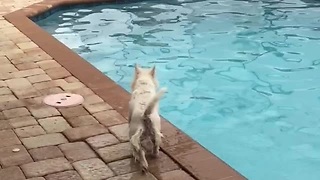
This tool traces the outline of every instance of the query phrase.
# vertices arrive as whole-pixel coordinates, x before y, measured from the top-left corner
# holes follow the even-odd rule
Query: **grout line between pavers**
[[[27,179],[27,177],[24,171],[23,171],[21,166],[23,165],[19,165],[18,167],[26,179]]]

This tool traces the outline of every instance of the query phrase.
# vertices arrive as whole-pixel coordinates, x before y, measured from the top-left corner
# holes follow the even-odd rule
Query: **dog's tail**
[[[159,90],[157,94],[153,97],[147,106],[147,107],[144,113],[144,117],[148,117],[152,112],[155,106],[162,96],[166,93],[167,89],[165,88],[163,88]]]
[[[154,125],[151,120],[150,117],[150,115],[155,107],[157,103],[167,90],[166,88],[162,88],[151,100],[148,105],[144,113],[143,117],[143,121],[145,129],[144,133],[149,137],[152,143],[153,149],[155,146],[156,140],[156,136],[158,132],[156,132]]]

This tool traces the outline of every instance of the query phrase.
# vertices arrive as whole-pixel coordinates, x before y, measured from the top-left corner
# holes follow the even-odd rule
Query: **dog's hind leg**
[[[162,133],[157,130],[155,132],[155,143],[153,148],[153,152],[152,153],[153,157],[158,157],[161,143],[162,141],[162,137],[163,137]]]
[[[133,157],[135,162],[140,161],[140,157],[138,152],[136,151],[135,146],[134,148],[132,144],[131,146],[132,151],[132,155]]]
[[[132,149],[132,154],[135,160],[136,162],[136,160],[140,160],[140,156],[138,152],[140,152],[141,148],[140,142],[140,138],[143,132],[143,129],[141,128],[139,128],[131,138],[130,141]]]
[[[143,129],[141,128],[140,127],[132,137],[131,136],[130,142],[132,146],[133,146],[136,151],[140,151],[141,147],[140,142],[140,138],[143,132]]]
[[[144,173],[148,171],[148,163],[146,159],[145,153],[143,149],[140,149],[139,153],[140,151],[140,162],[139,160],[140,164],[141,168],[142,168],[142,172],[144,172]]]

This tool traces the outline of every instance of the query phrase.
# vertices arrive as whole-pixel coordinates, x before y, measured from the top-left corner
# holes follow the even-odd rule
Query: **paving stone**
[[[61,67],[61,65],[54,60],[45,60],[43,61],[42,61],[35,63],[39,66],[40,66],[41,69],[45,70],[55,68]]]
[[[1,48],[0,51],[3,53],[4,50],[16,49],[18,47],[14,45],[16,44],[12,42],[12,40],[11,42],[9,38],[3,39],[2,38],[4,37],[1,37],[0,48]],[[7,28],[1,27],[1,31],[3,34],[6,29]],[[2,54],[1,57],[7,59],[4,55],[6,54]],[[2,62],[1,60],[0,62]]]
[[[94,92],[90,89],[86,87],[85,88],[81,88],[72,90],[69,91],[72,93],[78,94],[84,96],[90,96],[94,95]],[[102,101],[103,103],[103,100]]]
[[[28,179],[26,180],[46,180],[42,177],[37,177]]]
[[[20,33],[20,31],[14,27],[12,26],[8,26],[10,27],[2,28],[2,33],[4,33],[6,35],[14,33]]]
[[[139,172],[135,172],[135,173],[126,174],[122,175],[109,178],[106,180],[157,180],[151,173],[143,174]],[[183,180],[182,178],[181,180]]]
[[[64,155],[61,151],[57,146],[48,146],[39,148],[31,149],[30,148],[29,152],[35,161],[39,161],[43,160],[56,158],[60,157],[64,157]]]
[[[0,98],[0,104],[5,104],[4,102],[16,100],[18,99],[13,95],[9,94],[10,95],[1,95]],[[2,106],[4,105],[0,105]]]
[[[149,164],[149,168],[151,171],[154,170],[156,172],[162,173],[179,169],[179,166],[169,157],[161,151],[160,150],[159,157],[157,158],[152,158],[148,159]]]
[[[3,39],[0,43],[0,47],[4,47],[10,45],[15,45],[13,42],[8,39],[4,40]],[[1,30],[5,30],[5,28],[3,27],[1,27]],[[2,24],[3,23],[0,24],[1,26]]]
[[[0,95],[5,95],[12,94],[11,90],[9,88],[5,87],[1,87],[0,90]]]
[[[68,129],[63,132],[63,133],[70,141],[74,141],[83,140],[90,137],[102,134],[109,132],[108,131],[105,127],[99,124],[95,125],[87,126],[85,126]]]
[[[90,114],[82,107],[84,106],[77,106],[73,107],[65,108],[60,108],[59,110],[64,117],[67,118],[77,117],[80,116],[86,115]]]
[[[91,114],[99,112],[114,109],[111,106],[106,103],[102,102],[104,103],[88,104],[84,104],[85,109],[91,113]]]
[[[97,157],[96,155],[86,143],[82,142],[74,142],[76,143],[71,143],[63,144],[59,145],[59,147],[62,151],[68,160],[72,162],[88,159]]]
[[[0,56],[0,64],[4,64],[2,65],[7,64],[11,64],[10,60],[8,59],[4,56]]]
[[[28,178],[35,177],[44,176],[50,174],[64,171],[69,170],[73,169],[72,168],[71,164],[64,158],[56,158],[54,159],[49,159],[41,161],[34,162],[22,165],[21,167],[24,173]]]
[[[84,99],[84,103],[82,104],[87,105],[93,104],[100,103],[104,102],[103,99],[102,99],[98,96],[94,94],[95,95],[90,95],[85,97]]]
[[[121,143],[112,146],[108,146],[103,148],[98,149],[97,152],[100,156],[106,163],[110,163],[110,162],[127,158],[131,156],[131,148],[129,143]]]
[[[24,53],[16,53],[18,54],[11,56],[13,57],[9,57],[10,60],[11,58],[11,63],[15,64],[15,65],[23,63],[32,62],[36,61],[36,59],[32,58],[34,57],[28,56]]]
[[[51,88],[39,90],[41,94],[47,96],[48,95],[61,93],[65,92],[60,88],[58,87],[55,87]]]
[[[15,50],[8,52],[6,52],[6,56],[10,59],[14,59],[22,57],[25,55],[23,51],[18,49],[19,50]]]
[[[17,108],[25,106],[25,103],[20,100],[19,100],[15,98],[16,99],[6,101],[5,103],[0,103],[0,110],[3,110],[1,111],[5,110]]]
[[[48,69],[45,71],[47,75],[51,77],[53,79],[60,79],[65,78],[69,76],[71,76],[71,75],[65,68],[61,67],[56,67],[58,68],[54,68]]]
[[[10,124],[13,128],[18,128],[28,126],[36,125],[38,124],[34,117],[30,116],[23,116],[25,117],[21,117],[10,119],[8,120]]]
[[[161,176],[162,180],[183,180],[181,179],[186,180],[194,180],[194,178],[193,178],[185,172],[182,170],[173,170],[175,171],[171,171],[164,173],[162,173]]]
[[[1,49],[3,46],[4,48],[8,46],[10,47],[9,49],[13,48],[12,47],[12,46],[16,45],[11,41],[9,40],[11,39],[1,39],[2,41],[1,40],[0,45]],[[6,29],[7,27],[1,27],[1,31],[7,30]],[[0,50],[1,52],[2,50],[3,49]],[[15,46],[14,48],[16,48]]]
[[[6,120],[6,119],[2,112],[0,112],[0,120]]]
[[[18,43],[17,46],[21,49],[28,49],[36,47],[38,47],[35,43],[31,42],[21,42],[23,43]]]
[[[33,162],[32,158],[24,147],[25,146],[19,145],[13,145],[15,146],[3,147],[5,148],[0,148],[0,162],[3,168],[4,167],[15,166],[24,164],[28,163]],[[18,152],[13,152],[12,150],[14,149],[17,148],[21,150]]]
[[[113,145],[119,143],[119,140],[116,138],[111,134],[102,134],[104,135],[100,135],[88,138],[87,140],[86,138],[86,141],[91,147],[95,149],[100,148],[107,146]]]
[[[41,48],[37,47],[32,47],[34,48],[24,49],[22,50],[26,53],[35,52],[33,51],[43,50]]]
[[[4,169],[0,169],[0,180],[25,180],[25,177],[23,173],[20,168],[16,166],[11,166],[13,167],[9,167]]]
[[[9,51],[18,49],[16,45],[11,41],[2,41],[0,45],[1,50],[0,51],[1,55],[5,55],[7,52],[4,51]],[[1,32],[3,33],[3,28],[1,28]]]
[[[97,158],[92,159],[84,160],[73,163],[74,168],[76,169],[84,180],[100,180],[108,178],[113,176],[114,175],[111,169],[101,160]]]
[[[16,145],[22,144],[21,143],[15,133],[11,130],[2,130],[4,131],[0,131],[0,140],[1,138],[0,144],[0,148],[2,147],[6,147]]]
[[[104,111],[93,114],[94,117],[102,124],[107,127],[116,125],[120,124],[125,123],[127,122],[125,118],[120,115],[117,111],[113,110],[107,110],[109,111]]]
[[[11,64],[9,60],[4,56],[1,56],[0,59],[0,64]]]
[[[89,115],[83,115],[85,116],[81,116],[70,118],[67,119],[67,120],[71,125],[73,127],[87,126],[96,124],[100,124],[99,123],[93,116]]]
[[[0,68],[0,72],[5,73],[17,72],[18,71],[15,67],[14,65],[10,64],[1,64]]]
[[[65,81],[69,82],[67,83],[79,82],[79,80],[73,76],[70,76],[66,78],[65,77]]]
[[[13,91],[16,96],[20,99],[31,98],[41,96],[41,95],[40,91],[39,91],[33,87],[30,87],[26,89],[14,89]]]
[[[59,86],[53,81],[46,81],[44,82],[34,83],[33,85],[36,89],[41,90],[51,88]]]
[[[70,91],[75,89],[84,88],[85,86],[83,83],[79,82],[74,82],[72,83],[68,83],[61,85],[61,88],[66,91]]]
[[[83,180],[77,172],[73,170],[71,170],[69,171],[61,172],[53,174],[52,174],[45,176],[46,180]]]
[[[23,100],[29,109],[33,108],[34,109],[40,109],[38,108],[42,106],[45,107],[51,107],[46,105],[43,102],[44,97],[40,96],[41,97],[36,97],[24,99]],[[35,106],[37,107],[34,107]]]
[[[6,27],[1,29],[3,34],[6,35],[15,34],[13,35],[20,33],[20,31],[14,27],[12,26],[8,27]]]
[[[0,72],[0,80],[6,80],[14,78],[13,77],[11,73],[5,72]]]
[[[3,111],[4,116],[9,119],[12,118],[20,117],[25,116],[31,115],[30,114],[30,113],[26,108],[22,107],[20,108],[18,108],[6,110]]]
[[[60,87],[65,85],[69,83],[67,82],[63,79],[57,79],[52,81],[58,86],[60,86]]]
[[[31,47],[33,48],[23,49],[23,52],[27,53],[28,52],[42,51],[43,50],[39,47]],[[30,42],[32,42],[31,40]],[[21,49],[21,48],[20,47],[20,49]]]
[[[59,117],[51,117],[43,119],[39,119],[38,121],[41,126],[45,129],[47,133],[63,132],[65,130],[71,128],[71,127],[64,118],[57,116]]]
[[[46,60],[50,60],[53,58],[42,50],[40,48],[39,50],[26,52],[26,54],[28,57],[32,57],[34,62],[35,60],[36,62],[39,61]]]
[[[45,134],[45,132],[42,128],[42,127],[38,125],[33,125],[35,126],[30,126],[18,128],[14,130],[19,137],[21,138],[25,138],[35,136],[41,135]]]
[[[10,40],[16,44],[18,43],[25,42],[30,42],[31,40],[27,37],[17,37],[15,38],[11,38]]]
[[[59,116],[60,114],[58,110],[56,108],[44,105],[35,105],[37,106],[32,106],[28,107],[31,113],[34,117],[39,119],[42,118],[50,117],[55,116]]]
[[[38,74],[42,74],[46,73],[42,70],[43,69],[37,68],[33,69],[29,69],[21,71],[19,71],[12,73],[13,77],[16,78],[23,78],[31,76],[40,75]]]
[[[125,159],[113,162],[108,164],[108,165],[117,175],[121,175],[130,173],[135,172],[140,170],[138,164],[135,162],[134,162],[133,158],[128,158],[130,159]]]
[[[22,138],[21,140],[27,149],[37,148],[42,147],[48,146],[57,145],[69,142],[67,140],[62,134],[58,133],[54,133],[52,134],[48,134],[32,137],[26,138]]]
[[[0,132],[2,130],[11,129],[12,127],[8,121],[4,120],[2,120],[2,115],[1,114],[3,113],[0,113]]]
[[[45,74],[41,74],[39,75],[31,76],[27,78],[31,83],[36,83],[41,82],[53,80],[47,75]]]
[[[10,79],[5,81],[9,88],[12,89],[26,89],[32,87],[31,83],[25,78],[16,78],[14,79]]]
[[[8,26],[10,27],[2,28],[2,33],[7,36],[10,36],[10,38],[12,34],[14,36],[22,33],[16,28],[12,26]],[[14,47],[18,49],[18,45],[17,47]]]
[[[38,68],[38,65],[33,62],[25,62],[27,63],[23,63],[15,65],[18,70],[26,70],[31,69]]]
[[[124,124],[118,125],[109,127],[110,132],[116,136],[121,142],[129,141],[129,127],[128,123],[126,123]]]
[[[6,81],[0,80],[0,87],[7,87],[7,84],[4,82]]]

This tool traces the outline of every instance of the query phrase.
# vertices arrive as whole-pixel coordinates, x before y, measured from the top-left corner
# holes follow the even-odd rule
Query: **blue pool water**
[[[132,79],[133,65],[137,63],[146,66],[156,64],[158,77],[161,85],[168,87],[169,93],[161,102],[162,115],[201,144],[248,178],[254,180],[320,180],[320,4],[311,0],[254,0],[250,1],[240,0],[151,0],[147,1],[122,3],[70,9],[59,11],[48,17],[37,22],[42,27],[128,91]]]

